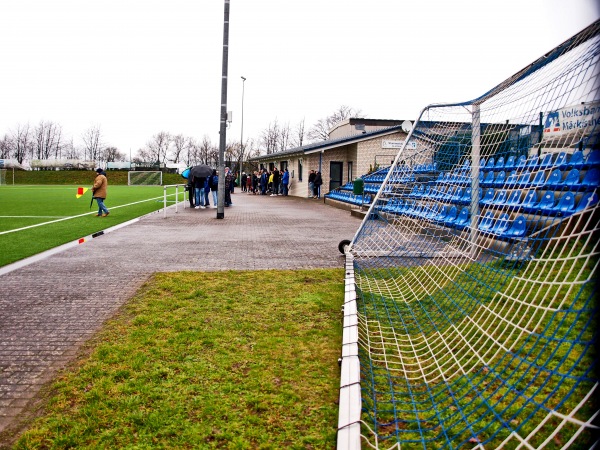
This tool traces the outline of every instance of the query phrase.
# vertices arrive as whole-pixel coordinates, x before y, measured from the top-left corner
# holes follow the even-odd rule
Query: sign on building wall
[[[400,149],[404,143],[406,141],[402,140],[382,140],[382,149]],[[407,143],[406,149],[416,150],[417,146],[416,145],[416,141],[411,141]]]
[[[544,137],[555,137],[567,133],[577,131],[585,133],[589,132],[600,124],[600,103],[590,103],[571,106],[547,113],[544,122]]]

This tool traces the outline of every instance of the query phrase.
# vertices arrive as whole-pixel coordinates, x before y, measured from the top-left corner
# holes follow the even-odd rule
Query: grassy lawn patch
[[[342,318],[339,310],[344,297],[343,269],[323,270],[224,272],[203,273],[189,272],[156,275],[99,334],[91,345],[89,354],[60,376],[52,388],[45,415],[37,420],[19,440],[15,448],[191,448],[274,449],[289,448],[332,449],[335,445],[339,375],[337,360],[340,351]]]

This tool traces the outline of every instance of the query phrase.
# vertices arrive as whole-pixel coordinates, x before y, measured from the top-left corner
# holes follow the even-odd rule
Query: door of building
[[[342,185],[343,169],[343,162],[330,162],[330,173],[329,192],[336,189]]]

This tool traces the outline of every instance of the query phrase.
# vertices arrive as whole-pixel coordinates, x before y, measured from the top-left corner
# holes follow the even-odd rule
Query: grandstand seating
[[[535,221],[534,216],[557,217],[564,217],[578,213],[598,203],[598,195],[596,191],[600,184],[600,152],[595,150],[585,154],[577,149],[572,155],[564,151],[529,157],[510,155],[505,160],[504,156],[481,158],[479,176],[479,196],[480,218],[477,228],[500,240],[509,240],[525,238],[528,232],[527,223]],[[407,192],[403,197],[390,197],[381,209],[384,213],[428,220],[432,224],[461,231],[470,226],[470,208],[472,192],[471,164],[468,159],[450,171],[438,171],[436,164],[418,164],[411,173],[410,166],[402,166],[391,171],[394,183],[407,185]],[[353,182],[349,183],[327,194],[326,198],[353,205],[370,204],[381,186],[391,168],[387,167],[362,177],[365,182],[365,196],[352,194]]]

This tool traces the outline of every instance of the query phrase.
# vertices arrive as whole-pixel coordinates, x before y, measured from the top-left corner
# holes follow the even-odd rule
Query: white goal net
[[[600,22],[596,22],[480,97],[460,104],[428,106],[423,110],[391,166],[356,235],[347,247],[346,292],[338,448],[420,448],[500,448],[517,449],[592,448],[599,432],[598,352],[598,265],[600,250],[600,209],[598,201],[600,177]]]
[[[128,171],[128,185],[162,185],[162,171]]]

